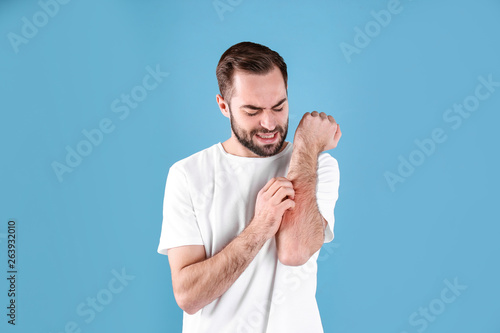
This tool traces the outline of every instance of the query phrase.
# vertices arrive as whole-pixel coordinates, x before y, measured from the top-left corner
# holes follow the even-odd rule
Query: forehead
[[[274,67],[274,69],[265,74],[257,74],[240,71],[235,71],[233,75],[233,94],[232,101],[240,104],[250,104],[265,107],[269,107],[273,105],[278,101],[286,97],[286,89],[283,77],[278,67]]]

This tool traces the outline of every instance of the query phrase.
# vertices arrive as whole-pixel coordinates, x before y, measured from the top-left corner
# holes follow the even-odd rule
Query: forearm
[[[287,177],[293,184],[295,192],[295,208],[285,212],[280,228],[276,236],[278,251],[278,255],[282,263],[293,266],[304,264],[323,244],[325,223],[323,218],[318,209],[316,198],[317,172],[318,154],[314,149],[309,149],[304,145],[294,145],[294,149],[291,160]]]
[[[216,299],[224,294],[243,272],[254,258],[267,240],[265,236],[254,226],[251,223],[246,229],[218,253],[212,257],[203,261],[184,267],[179,273],[179,283],[176,291],[180,298],[178,302],[183,304],[181,307],[188,313],[193,314]]]

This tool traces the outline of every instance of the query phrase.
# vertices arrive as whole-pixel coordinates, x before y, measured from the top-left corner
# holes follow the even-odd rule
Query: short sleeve
[[[203,245],[201,234],[198,225],[189,190],[189,186],[186,175],[180,167],[174,164],[170,169],[167,177],[163,205],[163,218],[158,253],[166,255],[168,249],[186,245]]]
[[[334,236],[334,224],[335,220],[334,215],[334,210],[338,196],[340,174],[337,160],[327,153],[321,153],[318,159],[318,177],[316,191],[316,197],[319,211],[323,217],[327,220],[328,224],[325,231],[325,237],[324,242],[327,243],[333,240]]]

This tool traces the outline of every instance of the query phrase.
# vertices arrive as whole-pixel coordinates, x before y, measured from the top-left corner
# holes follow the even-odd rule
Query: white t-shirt
[[[293,147],[290,142],[280,153],[270,157],[260,158],[242,157],[228,154],[220,142],[176,163],[170,168],[166,183],[163,212],[163,221],[158,252],[166,255],[169,248],[187,245],[204,245],[207,258],[212,257],[244,230],[253,217],[257,195],[261,188],[273,177],[283,177],[287,175]],[[183,333],[236,333],[323,332],[321,321],[315,296],[316,290],[318,250],[305,265],[295,267],[285,266],[278,261],[275,239],[271,238],[266,243],[243,273],[223,295],[191,316],[184,312],[183,323]],[[338,197],[339,173],[337,161],[327,153],[321,153],[318,158],[318,178],[316,193],[319,210],[328,223],[325,233],[325,243],[333,240],[334,208]]]

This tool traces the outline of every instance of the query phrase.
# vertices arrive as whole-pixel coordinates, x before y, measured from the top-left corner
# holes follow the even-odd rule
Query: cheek
[[[240,129],[241,129],[247,132],[250,132],[254,130],[259,129],[261,128],[260,123],[258,117],[239,116],[238,119],[235,119]]]
[[[289,120],[289,115],[288,110],[285,112],[280,113],[279,117],[279,121],[282,126],[286,126],[286,125]],[[284,109],[283,111],[285,111]]]

